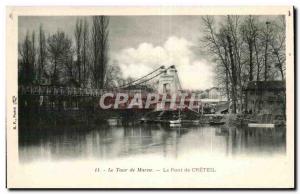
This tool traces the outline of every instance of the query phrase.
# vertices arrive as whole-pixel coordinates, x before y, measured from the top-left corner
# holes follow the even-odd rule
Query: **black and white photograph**
[[[17,169],[18,179],[11,173],[12,187],[55,188],[185,188],[293,188],[293,139],[293,113],[286,111],[293,98],[287,97],[288,83],[294,85],[293,71],[287,68],[294,68],[292,46],[291,31],[293,9],[286,7],[281,11],[261,14],[253,9],[243,14],[202,12],[195,14],[121,14],[101,14],[101,10],[93,14],[63,15],[19,14],[15,15],[16,52],[15,67],[17,94],[7,98],[12,102],[14,117],[12,127],[17,133],[15,144]],[[285,175],[277,176],[285,171]],[[292,124],[288,127],[289,119]]]

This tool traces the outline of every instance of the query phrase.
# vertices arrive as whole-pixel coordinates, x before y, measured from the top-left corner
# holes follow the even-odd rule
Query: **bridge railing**
[[[141,96],[147,95],[147,91],[137,90],[126,90],[114,89],[116,90],[110,89],[101,89],[83,88],[67,87],[47,86],[35,86],[29,85],[31,86],[26,86],[20,85],[19,88],[19,95],[27,95],[48,96],[83,96],[100,97],[105,93],[112,93],[116,95],[118,93],[125,93],[129,95],[130,96],[132,96],[137,93],[141,93],[143,95]]]
[[[52,96],[50,95],[57,96],[93,96],[97,97],[102,95],[103,94],[103,90],[101,89],[81,88],[67,87],[47,86],[19,86],[19,95],[33,95]]]

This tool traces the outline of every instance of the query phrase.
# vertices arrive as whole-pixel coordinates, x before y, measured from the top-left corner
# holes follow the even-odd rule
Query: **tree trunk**
[[[257,69],[256,81],[260,81],[260,66],[258,52],[256,42],[254,42],[254,46],[255,52],[256,57]]]
[[[267,36],[265,45],[264,60],[264,69],[265,67],[264,72],[264,80],[267,81],[268,77],[268,34]]]
[[[231,39],[229,35],[227,35],[227,38],[229,50],[230,61],[232,76],[232,85],[231,83],[232,89],[232,100],[233,106],[232,113],[236,113],[237,108],[237,104],[236,87],[237,83],[236,68],[234,62],[234,58],[232,48],[232,44]]]
[[[253,81],[253,46],[252,42],[249,42],[249,81]]]

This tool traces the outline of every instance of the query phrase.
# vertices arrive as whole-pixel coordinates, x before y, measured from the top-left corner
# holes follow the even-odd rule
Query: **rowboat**
[[[223,125],[227,122],[223,121],[210,121],[209,124],[212,125]]]
[[[170,120],[169,123],[172,124],[181,124],[181,119],[176,119],[178,120]]]
[[[226,123],[224,120],[225,119],[221,116],[215,116],[211,118],[209,122],[210,125],[222,125]]]
[[[248,127],[253,128],[274,128],[275,126],[275,124],[271,123],[248,123]]]

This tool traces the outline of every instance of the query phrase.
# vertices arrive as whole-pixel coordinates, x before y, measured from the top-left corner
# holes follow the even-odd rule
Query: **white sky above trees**
[[[123,73],[124,78],[130,77],[135,78],[141,77],[156,68],[162,65],[168,66],[175,65],[177,69],[181,83],[184,89],[206,89],[211,87],[215,84],[213,82],[215,65],[212,61],[208,61],[207,53],[200,52],[199,47],[203,46],[199,40],[201,36],[201,16],[110,16],[109,34],[109,40],[110,47],[109,51],[110,59],[110,64],[114,63],[119,65]],[[22,41],[29,30],[30,34],[34,30],[37,34],[41,23],[47,36],[56,32],[58,29],[65,32],[70,38],[74,39],[74,31],[77,18],[84,18],[74,16],[50,17],[44,16],[36,17],[24,17],[19,17],[19,41]],[[87,17],[87,21],[91,21],[90,17]]]
[[[213,86],[213,64],[205,60],[197,48],[199,42],[201,22],[200,16],[111,16],[110,21],[109,30],[110,48],[109,52],[110,56],[110,63],[114,63],[119,64],[125,78],[129,77],[136,78],[140,77],[158,67],[162,65],[168,66],[175,65],[178,71],[181,82],[184,89],[205,89]],[[43,16],[41,17],[19,17],[19,41],[23,40],[27,32],[38,31],[40,24],[42,24],[47,36],[56,32],[58,29],[66,32],[70,38],[74,39],[74,30],[77,17],[68,16],[58,17],[51,17]],[[91,18],[87,18],[89,22]]]

